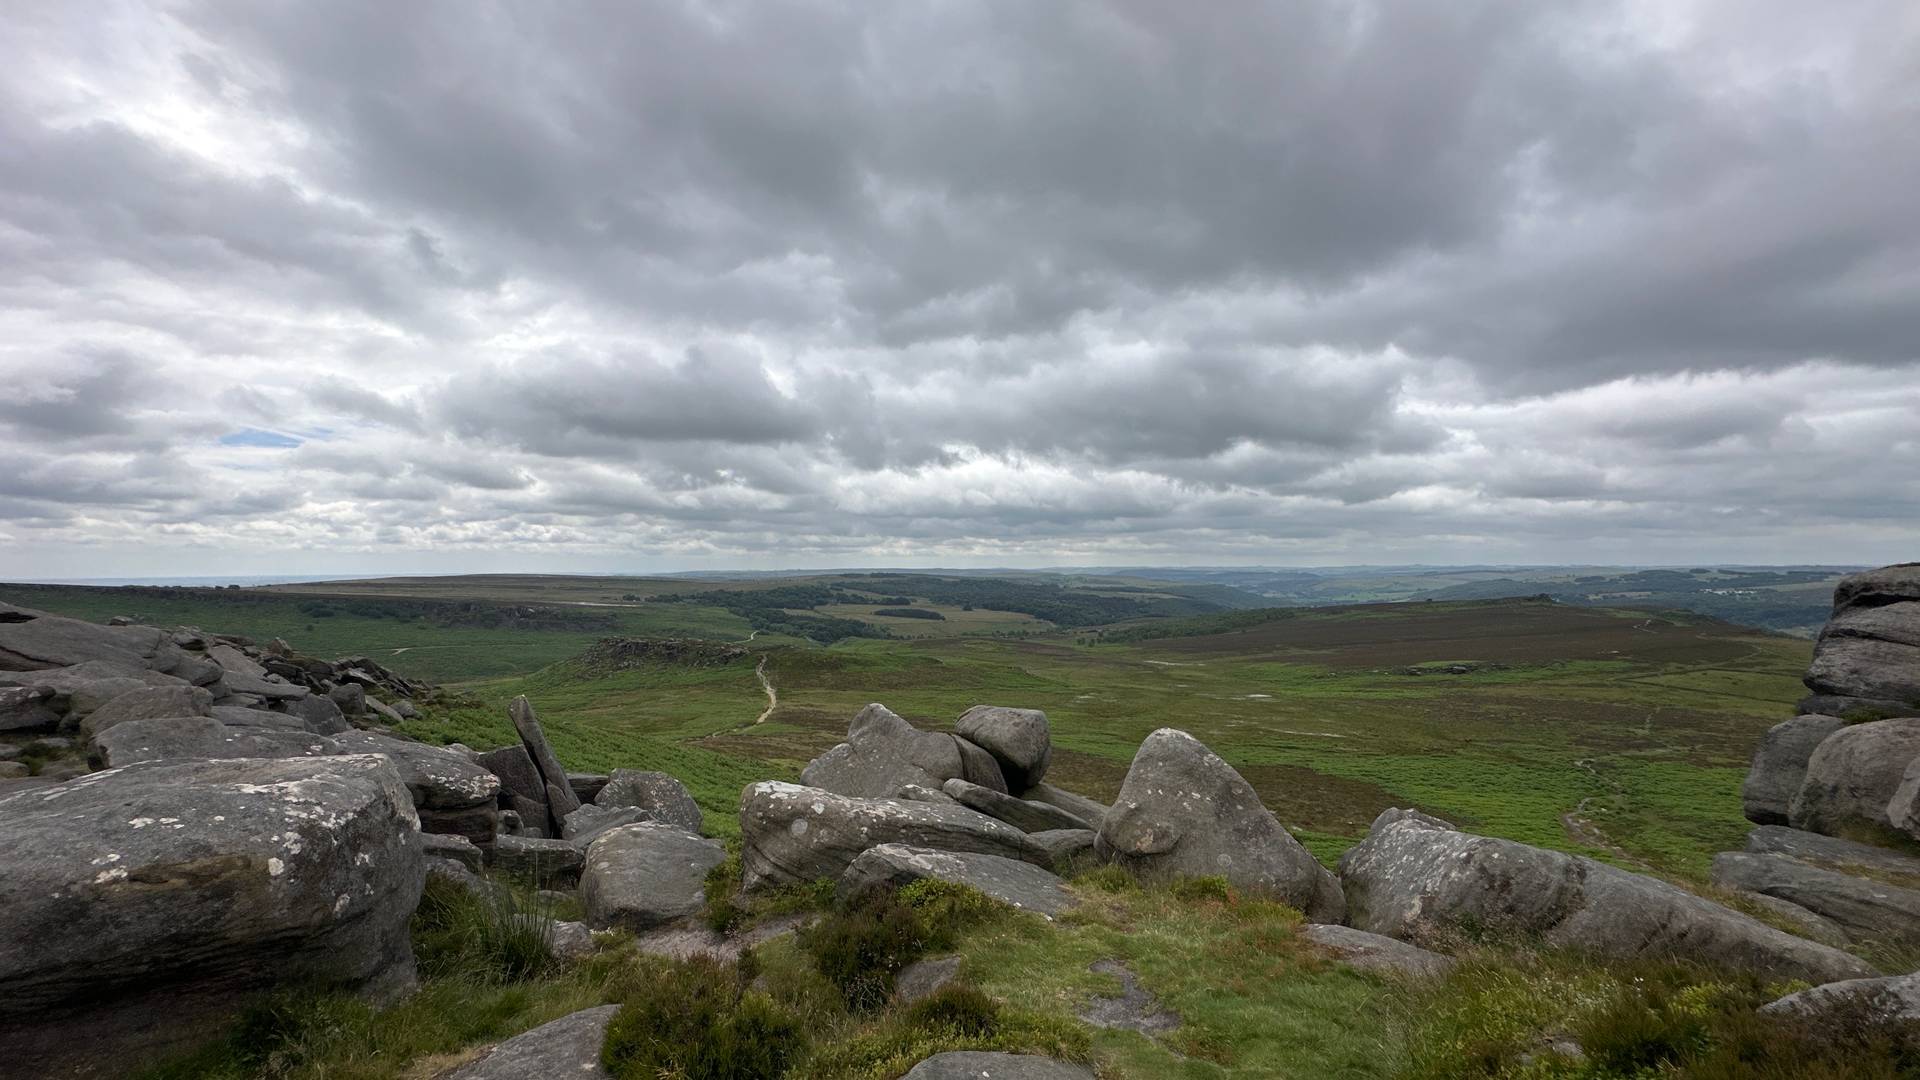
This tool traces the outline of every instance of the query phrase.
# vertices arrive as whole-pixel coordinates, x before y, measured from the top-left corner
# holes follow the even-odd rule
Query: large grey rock
[[[611,779],[608,774],[569,772],[567,778],[569,786],[583,805],[595,802],[597,797]]]
[[[167,761],[247,758],[278,759],[340,755],[342,749],[329,738],[308,733],[256,728],[230,727],[211,717],[179,717],[127,721],[93,737],[88,744],[88,758],[96,768],[111,769],[146,761]]]
[[[338,706],[329,695],[311,694],[303,698],[286,702],[283,706],[287,715],[297,718],[303,722],[308,730],[316,734],[331,735],[350,730],[351,726]]]
[[[599,1061],[607,1026],[620,1006],[606,1005],[571,1014],[497,1044],[476,1060],[443,1074],[438,1080],[544,1080],[564,1077],[573,1080],[612,1080],[612,1076]]]
[[[1831,617],[1816,643],[1815,654],[1804,681],[1815,694],[1902,703],[1920,707],[1920,565],[1908,562],[1843,577],[1836,589]]]
[[[1843,727],[1821,742],[1810,757],[1803,782],[1789,805],[1789,823],[1796,828],[1838,836],[1853,830],[1892,830],[1888,809],[1909,764],[1920,755],[1920,718],[1877,721]]]
[[[883,844],[870,848],[857,857],[841,875],[837,892],[844,900],[856,903],[877,892],[929,878],[966,885],[1014,907],[1051,918],[1071,906],[1072,900],[1059,876],[1030,863],[993,855],[948,852],[900,844]]]
[[[1006,822],[1029,833],[1063,829],[1093,829],[1092,823],[1049,804],[1021,799],[955,778],[947,781],[941,788],[945,793],[961,804]]]
[[[1235,770],[1188,733],[1164,727],[1150,734],[1136,753],[1115,804],[1105,816],[1096,841],[1096,854],[1146,878],[1223,876],[1237,889],[1285,901],[1319,922],[1341,922],[1344,906],[1341,884],[1267,810],[1250,784]]]
[[[837,880],[854,859],[870,847],[888,843],[901,843],[947,851],[1000,855],[1043,866],[1051,864],[1046,851],[1018,829],[964,807],[890,799],[861,799],[798,785],[770,781],[749,785],[743,792],[741,809],[743,886],[748,891],[780,884],[809,882],[823,878]]]
[[[1711,878],[1716,884],[1790,902],[1836,923],[1853,941],[1883,941],[1905,944],[1920,943],[1920,891],[1816,866],[1783,855],[1725,851],[1713,859]]]
[[[572,887],[578,883],[584,862],[584,851],[564,839],[498,835],[489,851],[490,866],[501,873],[535,883],[542,887]]]
[[[605,807],[589,804],[570,814],[562,825],[562,838],[584,848],[600,835],[612,829],[653,819],[648,811],[635,806]]]
[[[558,825],[554,822],[546,800],[545,784],[522,742],[480,753],[476,762],[499,777],[502,787],[502,802],[522,815],[525,826],[540,830],[543,834],[558,831]]]
[[[1913,761],[1909,763],[1902,776],[1900,784],[1889,801],[1887,813],[1891,827],[1920,840],[1920,757]]]
[[[552,749],[538,720],[533,707],[526,697],[515,697],[509,708],[510,718],[543,782],[546,800],[557,823],[582,805],[568,782],[566,770]]]
[[[142,687],[116,696],[89,714],[78,726],[83,738],[89,738],[122,722],[173,717],[211,716],[213,695],[204,688],[188,685],[158,687]]]
[[[314,734],[300,717],[264,709],[224,705],[213,705],[210,710],[211,716],[231,728],[256,728]]]
[[[1438,978],[1448,973],[1456,965],[1452,958],[1382,935],[1345,926],[1328,924],[1307,924],[1300,929],[1299,936],[1314,943],[1357,970],[1387,973],[1418,978]]]
[[[1078,869],[1081,863],[1091,861],[1094,857],[1096,833],[1089,829],[1042,830],[1029,834],[1032,840],[1046,850],[1050,857],[1053,869],[1060,873],[1071,873]]]
[[[415,802],[423,831],[460,835],[479,845],[491,844],[498,831],[498,778],[456,750],[366,731],[352,730],[330,737],[350,753],[372,753],[390,756]]]
[[[892,1003],[895,1007],[908,1005],[932,995],[954,982],[958,977],[962,960],[957,954],[933,959],[918,961],[902,968],[896,977]]]
[[[1063,810],[1089,823],[1089,827],[1098,829],[1110,807],[1083,795],[1049,784],[1042,783],[1034,786],[1022,793],[1021,797],[1030,801],[1041,802]]]
[[[1046,774],[1051,758],[1050,731],[1045,713],[1039,710],[983,705],[977,705],[964,712],[955,724],[956,734],[986,750],[999,766],[1010,791],[1023,791],[1041,782]]]
[[[1890,565],[1845,576],[1836,585],[1832,608],[1836,616],[1857,609],[1866,609],[1906,601],[1920,601],[1920,562],[1909,562]]]
[[[210,1034],[254,995],[275,984],[357,989],[383,997],[412,986],[413,968],[407,928],[421,891],[424,867],[410,800],[390,764],[381,758],[349,756],[302,760],[233,760],[141,764],[11,796],[0,805],[0,1006],[0,1043],[8,1076],[120,1074],[135,1062]]]
[[[292,701],[306,699],[312,693],[305,686],[282,681],[275,677],[260,677],[234,672],[225,672],[219,681],[230,694],[255,696],[271,701]]]
[[[1389,811],[1377,819],[1367,838],[1340,860],[1350,926],[1431,948],[1442,948],[1471,932],[1528,938],[1613,959],[1671,956],[1714,966],[1752,969],[1778,977],[1824,982],[1873,974],[1864,962],[1833,948],[1798,938],[1664,882],[1582,858],[1501,839],[1468,835],[1419,815]]]
[[[588,848],[580,883],[580,895],[588,925],[598,929],[621,927],[641,932],[698,914],[705,902],[704,885],[707,873],[727,857],[722,845],[666,823],[648,822],[618,827],[599,836]]]
[[[1773,726],[1766,734],[1755,754],[1742,790],[1744,813],[1748,820],[1764,825],[1786,825],[1791,801],[1803,783],[1808,762],[1817,746],[1828,737],[1845,726],[1845,721],[1837,717],[1818,715],[1802,715]]]
[[[0,621],[0,670],[26,671],[66,667],[92,661],[105,661],[123,666],[164,670],[179,662],[180,652],[160,630],[139,626],[111,627],[40,613],[21,621]]]
[[[463,836],[447,834],[423,833],[422,838],[423,855],[430,859],[445,859],[458,863],[472,871],[478,872],[483,868],[484,856],[480,848]]]
[[[45,686],[0,686],[0,732],[16,732],[41,730],[50,731],[59,725],[62,715],[52,707],[53,691]]]
[[[1902,1025],[1920,1022],[1920,973],[1886,977],[1853,979],[1817,986],[1785,996],[1760,1008],[1760,1015],[1840,1024],[1847,1027],[1860,1026]]]
[[[0,686],[19,686],[41,688],[52,691],[47,704],[73,721],[79,720],[120,694],[150,686],[187,686],[187,681],[129,664],[93,661],[64,668],[17,672],[0,670]]]
[[[1784,855],[1803,862],[1847,873],[1879,877],[1906,887],[1920,889],[1920,858],[1886,848],[1779,826],[1762,826],[1750,831],[1744,848],[1750,853]]]
[[[346,717],[350,718],[363,716],[366,711],[366,695],[364,687],[357,684],[343,683],[329,688],[327,692],[329,698]]]
[[[866,705],[849,723],[848,738],[808,764],[802,774],[802,784],[848,796],[864,798],[892,798],[907,784],[937,790],[948,778],[961,777],[1005,791],[1005,784],[991,758],[983,753],[971,759],[954,735],[919,730],[880,703]],[[994,772],[985,774],[990,764]]]
[[[247,675],[256,678],[264,679],[268,673],[266,669],[235,646],[225,643],[218,643],[207,647],[206,652],[207,658],[219,666],[226,673]]]
[[[916,1064],[901,1080],[1094,1080],[1094,1073],[1085,1067],[1039,1056],[979,1051],[951,1051],[932,1056]]]
[[[601,807],[636,807],[647,811],[653,820],[665,822],[690,832],[700,833],[703,823],[702,811],[687,789],[675,778],[665,773],[622,769],[615,769],[596,795],[594,805]]]

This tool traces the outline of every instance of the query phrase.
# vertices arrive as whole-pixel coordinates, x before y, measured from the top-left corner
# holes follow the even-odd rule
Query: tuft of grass
[[[651,977],[640,979],[608,1026],[600,1059],[617,1080],[777,1080],[806,1046],[806,1032],[795,1013],[763,992],[747,989],[740,969],[701,955],[685,961],[659,961],[648,965]]]
[[[416,959],[423,978],[458,979],[489,986],[526,981],[547,972],[553,963],[552,949],[554,920],[553,908],[530,890],[517,891],[499,885],[480,893],[444,878],[429,876],[412,922]]]

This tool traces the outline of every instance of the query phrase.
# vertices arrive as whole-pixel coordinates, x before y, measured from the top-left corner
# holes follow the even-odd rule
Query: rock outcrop
[[[1065,829],[1093,829],[1092,823],[1050,804],[1016,797],[956,778],[947,781],[942,788],[943,792],[960,804],[1008,823],[1029,833]]]
[[[1614,960],[1667,955],[1715,966],[1744,968],[1782,977],[1821,982],[1872,975],[1865,963],[1839,950],[1801,939],[1666,883],[1591,860],[1501,839],[1469,835],[1425,815],[1388,811],[1378,818],[1366,839],[1340,859],[1350,926],[1431,948],[1443,949],[1473,934],[1532,939]]]
[[[741,808],[743,889],[751,891],[779,884],[839,878],[853,861],[871,847],[892,842],[950,852],[999,855],[1045,867],[1052,862],[1047,852],[1023,831],[964,807],[895,799],[854,798],[807,786],[771,781],[749,785],[743,792]]]
[[[601,834],[587,849],[579,888],[587,923],[597,929],[622,927],[639,933],[698,914],[705,901],[704,884],[707,873],[727,857],[722,845],[662,821],[621,826]]]
[[[1820,916],[1842,929],[1850,941],[1875,941],[1909,945],[1920,943],[1920,889],[1906,888],[1813,865],[1785,855],[1725,851],[1716,856],[1712,865],[1712,880],[1719,885],[1785,901]]]
[[[1390,937],[1340,925],[1308,924],[1300,928],[1299,935],[1356,970],[1385,973],[1414,978],[1437,978],[1446,975],[1456,964],[1451,958]]]
[[[1802,704],[1820,704],[1818,711],[1846,715],[1855,708],[1879,716],[1920,715],[1920,563],[1904,563],[1846,576],[1836,587],[1832,613],[1816,643],[1815,654],[1804,681],[1817,699]]]
[[[0,800],[0,1000],[0,1040],[9,1074],[41,1076],[117,1073],[148,1052],[180,1046],[210,1034],[256,992],[281,982],[352,988],[383,998],[413,985],[414,973],[407,928],[423,884],[424,863],[411,800],[389,761],[368,755],[299,760],[233,760],[141,763]]]
[[[437,1080],[528,1080],[539,1077],[565,1077],[571,1080],[613,1080],[601,1061],[601,1050],[607,1028],[620,1006],[606,1005],[570,1014],[497,1044],[477,1059],[440,1076]]]
[[[1818,986],[1788,995],[1761,1007],[1761,1015],[1806,1021],[1871,1026],[1920,1023],[1920,973],[1899,976],[1846,980]]]
[[[651,819],[673,825],[688,832],[697,833],[701,831],[704,819],[701,809],[685,786],[673,777],[663,772],[615,769],[594,797],[594,805],[601,807],[633,807],[645,811]]]
[[[1920,717],[1855,724],[1841,728],[1819,743],[1808,760],[1804,778],[1789,807],[1788,821],[1794,828],[1842,836],[1851,831],[1892,831],[1889,808],[1910,764],[1920,756]]]
[[[936,790],[947,780],[957,777],[1004,793],[1008,786],[991,756],[977,746],[952,734],[921,731],[881,704],[874,703],[862,708],[849,725],[847,740],[810,762],[802,772],[802,784],[842,795],[863,798],[893,798],[908,784]]]
[[[1044,712],[1039,710],[983,705],[967,709],[955,723],[956,734],[987,751],[995,760],[1010,791],[1023,792],[1044,780],[1051,759],[1050,729]]]
[[[899,887],[927,878],[969,886],[1012,907],[1053,918],[1073,902],[1061,879],[1047,870],[1027,862],[993,855],[949,852],[900,844],[882,844],[865,850],[839,878],[838,893],[846,901],[856,903],[880,890]]]
[[[1114,806],[1105,815],[1096,840],[1096,853],[1145,878],[1224,876],[1235,888],[1288,902],[1318,922],[1341,922],[1344,909],[1341,885],[1267,810],[1250,784],[1228,764],[1187,733],[1165,727],[1150,734],[1137,751]]]
[[[1845,721],[1837,717],[1818,715],[1802,715],[1774,726],[1767,732],[1755,754],[1742,792],[1744,813],[1748,820],[1760,825],[1784,825],[1788,823],[1791,803],[1804,781],[1809,759],[1821,742],[1845,726]]]

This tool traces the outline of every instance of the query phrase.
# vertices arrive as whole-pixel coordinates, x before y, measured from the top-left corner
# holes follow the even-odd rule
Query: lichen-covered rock
[[[893,798],[907,784],[936,790],[948,779],[960,777],[1004,792],[1006,785],[990,755],[950,734],[921,731],[880,703],[866,705],[849,724],[848,738],[808,764],[802,774],[802,784],[843,795],[861,798]]]
[[[1889,807],[1909,765],[1920,756],[1920,718],[1876,721],[1842,727],[1819,743],[1808,761],[1805,776],[1789,807],[1789,823],[1795,828],[1838,836],[1852,830],[1892,830]]]
[[[205,1038],[262,988],[286,984],[331,986],[387,995],[412,985],[413,966],[406,926],[421,893],[424,865],[411,802],[390,763],[375,757],[340,756],[300,760],[234,760],[145,763],[11,796],[0,803],[0,960],[0,1040],[9,1076],[121,1074],[156,1051]]]
[[[972,852],[1005,856],[1045,867],[1051,861],[1046,851],[1018,829],[965,807],[903,800],[854,798],[806,786],[770,781],[749,785],[743,792],[741,811],[743,888],[750,891],[780,884],[809,882],[824,878],[837,880],[854,859],[869,848],[885,843],[900,843],[952,852]]]
[[[1188,733],[1164,727],[1150,734],[1136,753],[1115,804],[1105,816],[1096,840],[1096,853],[1145,878],[1224,876],[1235,888],[1288,902],[1318,922],[1340,922],[1344,908],[1340,883],[1267,810],[1250,784],[1235,770]]]
[[[539,722],[533,707],[526,697],[520,695],[510,704],[509,716],[543,782],[546,800],[556,824],[582,805],[568,782],[566,770],[551,747]]]
[[[596,795],[594,805],[601,807],[635,807],[646,811],[653,820],[664,822],[693,833],[700,833],[703,823],[702,811],[686,787],[673,777],[663,772],[616,769],[609,776]]]
[[[1760,1008],[1760,1015],[1814,1022],[1836,1023],[1849,1028],[1912,1024],[1920,1021],[1920,973],[1887,977],[1851,979],[1817,986],[1785,996]]]
[[[1346,926],[1326,924],[1308,924],[1300,928],[1299,936],[1319,946],[1346,964],[1358,970],[1388,973],[1417,978],[1438,978],[1448,973],[1456,962],[1451,958],[1396,939]]]
[[[570,814],[562,825],[562,838],[584,849],[596,838],[609,830],[623,826],[653,820],[649,811],[633,806],[605,807],[588,804]]]
[[[1748,820],[1763,825],[1786,825],[1791,801],[1803,783],[1808,762],[1818,745],[1846,725],[1842,718],[1820,715],[1802,715],[1775,725],[1767,732],[1755,753],[1742,792],[1744,813]]]
[[[1779,854],[1810,864],[1852,874],[1878,877],[1909,888],[1920,889],[1920,857],[1886,848],[1779,826],[1762,826],[1749,831],[1745,851],[1757,854]]]
[[[88,756],[95,768],[112,769],[144,761],[253,758],[276,759],[338,755],[343,751],[333,740],[307,732],[254,728],[230,727],[213,718],[193,716],[126,721],[92,737],[88,744]]]
[[[1097,833],[1089,829],[1060,829],[1029,833],[1030,838],[1048,852],[1053,869],[1058,873],[1070,874],[1093,860]]]
[[[1008,823],[1029,833],[1065,829],[1093,829],[1092,823],[1047,803],[1025,800],[956,778],[946,781],[941,790],[959,803]]]
[[[947,852],[901,844],[883,844],[868,849],[853,861],[839,879],[839,897],[854,904],[883,889],[900,887],[927,878],[968,886],[1011,906],[1052,918],[1073,903],[1061,879],[1048,870],[1027,862],[993,855]]]
[[[583,850],[564,839],[498,835],[488,853],[489,865],[501,873],[535,883],[542,887],[574,887],[578,883],[584,862]]]
[[[212,715],[213,695],[205,688],[188,685],[154,687],[146,686],[120,694],[99,707],[81,721],[79,728],[82,738],[89,738],[125,721]]]
[[[1817,695],[1864,702],[1892,703],[1897,716],[1901,707],[1920,708],[1920,563],[1905,563],[1849,575],[1836,586],[1832,615],[1816,642],[1814,658],[1803,681]]]
[[[1745,968],[1776,976],[1821,982],[1872,974],[1868,965],[1844,952],[1790,935],[1667,883],[1583,858],[1502,839],[1465,834],[1420,815],[1387,812],[1377,819],[1367,838],[1340,859],[1350,926],[1427,947],[1442,948],[1468,931],[1518,936],[1615,960],[1668,955],[1716,966]]]
[[[1711,878],[1716,884],[1786,901],[1837,924],[1852,941],[1879,941],[1906,945],[1920,943],[1920,889],[1904,888],[1868,877],[1856,876],[1806,863],[1785,855],[1723,852],[1713,859]]]
[[[1024,799],[1047,804],[1063,810],[1087,822],[1091,828],[1098,830],[1108,810],[1108,806],[1086,796],[1050,784],[1043,783],[1032,786],[1020,795]]]
[[[527,1080],[565,1077],[571,1080],[613,1080],[599,1058],[607,1027],[619,1009],[618,1005],[605,1005],[568,1015],[500,1043],[479,1058],[442,1075],[438,1080]]]
[[[641,932],[698,914],[705,902],[704,885],[707,872],[727,858],[723,845],[667,823],[647,822],[622,826],[603,833],[588,846],[580,883],[580,894],[588,925],[598,929],[620,927]]]
[[[1010,791],[1024,791],[1043,780],[1051,759],[1050,730],[1045,713],[1039,710],[983,705],[977,705],[964,712],[955,724],[957,735],[985,749],[998,763]]]

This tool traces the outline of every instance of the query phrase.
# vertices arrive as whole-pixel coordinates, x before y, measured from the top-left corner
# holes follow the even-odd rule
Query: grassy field
[[[1056,781],[1099,798],[1111,799],[1141,738],[1161,725],[1187,729],[1243,771],[1268,804],[1325,859],[1337,857],[1384,807],[1412,804],[1474,830],[1599,857],[1687,880],[1701,880],[1713,852],[1738,847],[1745,832],[1738,790],[1758,735],[1790,712],[1810,650],[1806,643],[1694,617],[1501,601],[1323,610],[1252,630],[1115,645],[1085,645],[1068,636],[1029,640],[959,637],[910,641],[847,641],[829,649],[771,645],[728,667],[695,669],[654,666],[588,679],[563,665],[529,676],[474,685],[472,703],[415,721],[415,735],[488,747],[511,739],[503,705],[521,692],[533,699],[563,757],[577,768],[662,767],[689,782],[718,834],[731,835],[740,785],[759,778],[792,778],[806,761],[842,738],[848,718],[868,701],[881,701],[925,728],[947,728],[963,709],[982,702],[1044,708],[1053,724]],[[753,668],[761,657],[780,702],[765,723],[753,724],[766,702]],[[1479,665],[1466,674],[1411,674],[1455,663]]]

